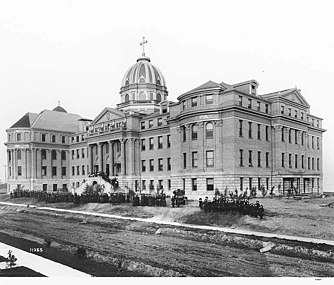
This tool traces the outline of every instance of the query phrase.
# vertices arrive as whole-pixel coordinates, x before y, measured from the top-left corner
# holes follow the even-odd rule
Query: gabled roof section
[[[71,132],[69,133],[78,132],[79,130],[79,119],[81,119],[81,116],[74,114],[55,111],[47,110],[45,110],[40,113],[35,121],[32,125],[32,128],[39,129],[55,131],[66,132]]]
[[[302,95],[299,89],[295,88],[290,88],[292,89],[288,89],[271,93],[265,94],[259,96],[261,97],[268,100],[272,100],[280,98],[284,98],[285,99],[296,103],[307,107],[311,107]]]
[[[108,120],[113,120],[117,119],[122,118],[125,116],[123,112],[119,111],[116,109],[108,107],[105,107],[92,122],[91,124],[95,124],[101,122],[110,121]]]
[[[199,91],[209,89],[217,89],[217,88],[223,91],[227,89],[229,86],[228,84],[222,83],[217,83],[210,80],[209,81],[187,92],[179,96],[178,99],[186,95]]]
[[[28,112],[12,126],[10,127],[13,128],[30,128],[38,116],[38,114],[34,113],[30,113]]]

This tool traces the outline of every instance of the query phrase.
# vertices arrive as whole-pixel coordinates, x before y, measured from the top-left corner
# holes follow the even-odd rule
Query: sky
[[[0,135],[0,180],[4,181],[6,158],[6,130],[27,112],[38,113],[45,109],[53,109],[59,103],[69,112],[93,119],[106,107],[113,107],[121,101],[119,93],[123,75],[141,54],[140,42],[144,35],[148,41],[145,50],[152,63],[161,70],[166,80],[170,100],[175,101],[178,96],[210,80],[231,84],[252,79],[259,81],[258,93],[262,94],[297,87],[311,106],[311,113],[324,119],[323,128],[327,129],[323,138],[324,170],[324,191],[334,191],[334,159],[331,155],[331,146],[334,142],[334,114],[332,105],[334,95],[331,89],[334,73],[333,4],[329,1],[240,1],[236,0],[230,1],[172,1],[136,1],[62,0],[52,1],[48,0],[10,1],[0,0],[0,102],[1,106]]]

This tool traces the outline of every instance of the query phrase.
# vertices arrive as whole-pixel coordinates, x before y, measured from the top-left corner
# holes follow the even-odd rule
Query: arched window
[[[51,155],[52,160],[57,160],[57,152],[54,150],[52,150]]]
[[[125,85],[129,85],[129,80],[127,79],[125,83]]]
[[[159,77],[156,81],[157,86],[158,85],[162,85],[161,84]]]
[[[41,155],[42,159],[46,159],[46,150],[44,149],[41,150]]]
[[[129,94],[126,94],[125,97],[125,102],[128,102],[129,100]]]
[[[212,139],[213,137],[213,124],[210,122],[206,124],[206,139]]]
[[[17,159],[20,160],[21,158],[21,151],[19,148],[17,151]]]
[[[140,92],[139,96],[139,100],[146,100],[146,96],[144,92]]]
[[[197,125],[193,124],[191,130],[192,136],[192,140],[197,140],[197,134],[198,130]]]
[[[139,81],[139,83],[145,83],[146,81],[144,77],[141,77]]]
[[[157,93],[157,101],[160,102],[161,100],[161,94],[159,93]]]

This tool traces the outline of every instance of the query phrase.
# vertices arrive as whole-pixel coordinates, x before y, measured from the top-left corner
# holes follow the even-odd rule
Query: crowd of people
[[[162,194],[153,195],[149,194],[144,194],[138,195],[138,194],[133,197],[133,206],[160,206],[164,207],[167,205],[166,200],[166,196],[164,193]]]

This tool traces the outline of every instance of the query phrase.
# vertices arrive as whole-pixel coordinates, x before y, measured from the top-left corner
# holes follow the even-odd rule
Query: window
[[[75,152],[76,151],[72,150],[72,161],[74,158]]]
[[[186,142],[186,127],[184,126],[182,127],[183,137],[183,142]]]
[[[185,170],[187,166],[186,153],[183,153],[183,167]]]
[[[82,175],[85,175],[85,167],[86,166],[82,165]]]
[[[291,135],[292,131],[293,130],[289,129],[288,137],[289,139],[289,143],[291,143]]]
[[[258,167],[261,167],[261,151],[258,151]]]
[[[213,95],[206,95],[205,100],[206,104],[213,104]]]
[[[304,120],[304,114],[305,113],[301,112],[301,120]]]
[[[154,160],[152,159],[150,159],[149,162],[150,171],[154,171]]]
[[[312,126],[314,126],[314,119],[312,119]]]
[[[46,159],[46,150],[44,149],[41,150],[41,155],[42,159]]]
[[[153,150],[154,147],[153,142],[153,138],[151,138],[153,137],[149,138],[149,149],[152,150]]]
[[[145,172],[146,170],[146,161],[144,160],[141,161],[141,167],[142,165],[141,169],[142,167],[142,172]]]
[[[304,155],[302,155],[301,160],[301,166],[303,170],[304,168]]]
[[[213,124],[211,123],[207,123],[206,126],[206,139],[213,139]]]
[[[79,159],[80,157],[79,149],[77,149],[76,152],[76,158]]]
[[[243,177],[240,177],[240,190],[243,190]]]
[[[301,144],[303,147],[304,143],[304,132],[302,132],[301,135]]]
[[[249,181],[249,189],[252,189],[252,178],[250,176]]]
[[[312,158],[312,170],[314,170],[314,158]]]
[[[72,176],[76,175],[75,174],[75,168],[76,167],[72,166]]]
[[[17,152],[17,159],[20,160],[22,156],[22,153],[20,149],[18,149]]]
[[[167,158],[167,170],[171,170],[171,158]]]
[[[21,176],[22,174],[22,167],[20,166],[18,166],[17,170],[18,168],[18,176]]]
[[[80,169],[78,165],[77,168],[77,175],[80,175]]]
[[[285,165],[285,153],[282,153],[282,166],[284,169]]]
[[[160,126],[162,125],[162,118],[158,118],[157,121],[157,125]]]
[[[169,191],[171,188],[171,179],[168,179],[167,182],[168,185],[167,186]]]
[[[192,136],[192,140],[197,140],[197,135],[198,129],[196,125],[194,124],[193,123],[191,130]]]
[[[142,180],[142,190],[146,190],[146,181],[144,180]]]
[[[309,142],[310,140],[309,135],[307,135],[307,148],[309,148]]]
[[[298,168],[298,156],[299,155],[295,154],[295,168]]]
[[[262,178],[258,177],[258,189],[262,188],[261,187],[261,179]]]
[[[267,104],[265,104],[265,113],[268,113],[269,111],[269,105]]]
[[[241,149],[239,150],[240,156],[240,166],[243,167],[244,166],[243,163],[243,150]]]
[[[295,117],[296,119],[298,115],[298,111],[296,110],[295,110]]]
[[[58,167],[54,166],[52,168],[52,176],[57,176],[57,168]]]
[[[42,166],[42,176],[46,176],[47,174],[47,167],[46,166]]]
[[[309,156],[308,158],[308,170],[310,170],[311,169],[310,158]]]
[[[252,136],[252,122],[247,123],[249,124],[249,137],[251,140]]]
[[[66,160],[66,153],[63,149],[63,151],[61,151],[61,160],[67,161]]]
[[[207,191],[213,191],[214,189],[214,179],[212,178],[206,178],[206,181]]]
[[[314,137],[313,135],[311,139],[312,139],[311,143],[312,141],[312,149],[314,149]]]
[[[284,142],[285,140],[285,133],[284,135],[285,131],[285,129],[286,128],[282,127],[281,132],[281,141]]]
[[[167,148],[170,148],[171,145],[170,140],[170,135],[167,135]]]
[[[239,102],[238,102],[240,107],[241,105],[242,107],[243,102],[241,101],[243,101],[243,97],[241,96],[239,96]]]
[[[239,137],[243,137],[243,125],[242,127],[243,123],[243,120],[239,120]]]
[[[319,127],[320,126],[319,121],[318,119],[317,121],[317,127]]]
[[[214,152],[213,150],[210,150],[206,151],[206,166],[209,167],[213,167],[214,165]]]
[[[265,130],[266,141],[269,141],[269,126],[267,126],[266,125]]]
[[[42,134],[41,137],[41,141],[44,142],[46,141],[46,134]]]
[[[197,178],[193,178],[191,179],[192,183],[192,191],[197,191]]]
[[[8,161],[11,161],[11,151],[9,151],[8,154]],[[11,175],[10,174],[10,176],[11,176]]]
[[[248,99],[248,108],[251,109],[252,107],[252,100],[250,99]]]
[[[18,133],[17,136],[17,142],[21,141],[22,140],[22,136],[21,133]]]
[[[82,147],[81,152],[82,152],[81,157],[84,158],[85,158],[85,149],[83,148]],[[109,153],[109,149],[110,148],[106,147],[106,153]]]
[[[153,126],[153,120],[149,120],[149,128],[152,128]]]
[[[196,107],[197,105],[197,97],[193,97],[192,99],[191,97],[191,105],[192,107]]]
[[[56,136],[54,135],[51,136],[52,143],[55,143],[56,141]]]
[[[159,171],[163,171],[163,160],[164,159],[160,158],[158,160],[158,169]]]
[[[257,128],[258,126],[257,131],[257,139],[260,140],[261,140],[261,124],[257,124]]]
[[[320,158],[317,158],[317,169],[319,172],[320,168]]]
[[[289,166],[289,168],[292,168],[292,154],[288,154],[290,155],[288,156],[289,158],[289,162],[288,160]]]
[[[269,152],[266,152],[266,167],[269,168]]]
[[[185,190],[185,178],[182,178],[182,189]]]
[[[284,106],[282,104],[281,109],[281,114],[285,115],[284,114]]]
[[[51,153],[51,159],[53,160],[57,160],[57,152],[54,150],[52,150]]]
[[[291,116],[291,108],[288,108],[288,115]]]
[[[62,176],[66,176],[66,167],[62,167]]]
[[[141,130],[144,130],[145,128],[145,122],[141,122]]]
[[[198,153],[196,152],[192,152],[192,166],[193,168],[197,168],[198,166]]]
[[[249,166],[252,167],[253,166],[252,163],[252,152],[253,151],[249,150]]]
[[[257,111],[260,111],[260,108],[261,104],[258,100],[257,102]]]
[[[53,184],[53,191],[57,191],[57,184]]]
[[[79,142],[79,136],[76,136],[76,142]]]
[[[186,106],[185,101],[182,101],[182,110],[185,110]]]
[[[145,139],[141,139],[141,150],[144,151],[145,151]]]
[[[158,136],[158,149],[162,149],[163,147],[162,139],[163,137],[162,136]]]
[[[319,151],[320,147],[320,140],[318,136],[317,138],[317,148]]]
[[[298,144],[298,132],[299,131],[295,130],[295,144]]]

